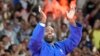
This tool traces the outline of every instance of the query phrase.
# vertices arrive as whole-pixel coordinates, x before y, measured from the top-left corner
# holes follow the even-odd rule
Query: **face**
[[[29,17],[32,18],[30,20],[30,24],[33,26],[37,24],[36,18],[33,16]]]
[[[80,49],[76,48],[73,52],[72,55],[75,56],[81,56],[81,52]]]
[[[4,43],[8,43],[10,41],[9,37],[4,37],[3,40]]]
[[[9,21],[5,21],[4,24],[4,28],[8,30],[12,30],[12,27],[10,22]]]
[[[61,26],[62,31],[64,32],[68,32],[68,29],[66,25],[65,24]]]
[[[21,29],[25,31],[29,29],[30,25],[29,23],[24,20],[21,22]]]
[[[0,48],[4,48],[3,42],[0,42]]]
[[[100,20],[97,19],[94,24],[94,28],[96,29],[100,28]]]
[[[84,31],[82,35],[84,40],[85,40],[88,33]]]
[[[15,45],[12,47],[12,51],[16,52],[17,48],[17,45]]]
[[[53,42],[55,37],[54,34],[54,30],[51,26],[47,26],[46,29],[45,34],[45,38],[44,38],[46,42],[51,43]]]

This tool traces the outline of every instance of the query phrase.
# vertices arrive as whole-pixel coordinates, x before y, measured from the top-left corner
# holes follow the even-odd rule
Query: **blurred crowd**
[[[65,12],[69,10],[69,4],[77,6],[76,7],[76,9],[77,21],[83,25],[82,38],[82,39],[79,45],[73,52],[68,54],[68,56],[100,56],[100,0],[67,0],[0,0],[0,56],[31,56],[31,54],[28,48],[28,42],[36,25],[41,19],[41,15],[38,13],[37,8],[35,8],[33,7],[40,6],[45,13],[47,17],[47,25],[51,25],[54,29],[55,30],[55,34],[56,40],[54,41],[59,41],[64,40],[68,36],[70,31],[69,30],[69,24],[66,18],[65,17]],[[77,5],[74,4],[76,3]],[[72,2],[73,1],[75,2]]]

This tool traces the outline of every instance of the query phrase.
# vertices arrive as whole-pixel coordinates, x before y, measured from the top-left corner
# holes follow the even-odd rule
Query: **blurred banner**
[[[68,11],[71,7],[76,8],[76,0],[44,0],[44,9],[43,9],[46,14],[48,14],[48,12],[52,12],[54,19],[58,17],[58,16],[65,15],[66,11]]]

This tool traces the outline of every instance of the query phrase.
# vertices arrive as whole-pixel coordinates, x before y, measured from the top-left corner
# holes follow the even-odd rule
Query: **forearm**
[[[67,13],[67,18],[69,23],[69,27],[70,33],[68,37],[68,38],[61,42],[61,47],[62,45],[63,49],[65,49],[65,52],[68,53],[72,51],[79,43],[81,39],[82,35],[82,25],[78,23],[76,23],[75,13],[75,9],[76,8],[72,9],[68,12]]]
[[[34,51],[38,50],[39,50],[39,49],[42,45],[42,41],[44,36],[44,32],[45,26],[44,24],[39,23],[34,30],[32,34],[32,37],[30,38],[29,45],[29,49],[33,51],[36,50]],[[34,47],[33,48],[33,46],[34,46]]]
[[[65,46],[66,52],[68,53],[72,51],[73,51],[74,48],[76,48],[80,41],[82,36],[82,26],[80,24],[76,24],[77,26],[76,27],[72,25],[69,25],[70,33],[67,39],[63,42]]]
[[[78,23],[74,23],[77,25],[70,24],[69,29],[70,29],[70,33],[69,38],[71,41],[75,43],[75,45],[78,45],[79,41],[80,42],[82,35],[82,25]]]
[[[42,42],[44,41],[42,41],[44,36],[45,26],[46,20],[46,16],[43,11],[39,8],[39,9],[41,16],[40,15],[41,19],[41,20],[39,24],[38,23],[32,34],[32,37],[30,38],[29,45],[28,46],[32,53],[34,53],[35,50],[35,53],[39,52],[41,47],[42,47]]]

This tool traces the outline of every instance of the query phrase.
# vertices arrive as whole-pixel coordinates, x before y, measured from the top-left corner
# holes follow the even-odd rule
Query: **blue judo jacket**
[[[68,37],[68,38],[65,39],[65,40],[53,43],[55,44],[53,45],[52,45],[48,43],[43,40],[44,38],[45,27],[44,27],[39,24],[37,25],[32,34],[32,37],[30,38],[29,45],[28,45],[30,52],[31,50],[32,56],[65,56],[70,52],[76,47],[77,47],[81,39],[82,33],[82,26],[78,23],[77,22],[77,27],[72,26],[74,25],[69,25],[70,33]]]

